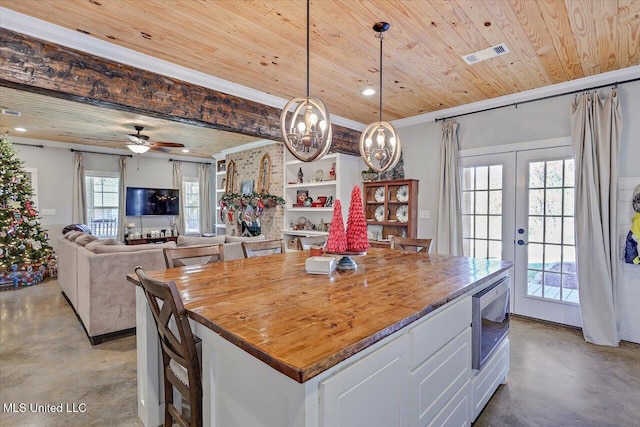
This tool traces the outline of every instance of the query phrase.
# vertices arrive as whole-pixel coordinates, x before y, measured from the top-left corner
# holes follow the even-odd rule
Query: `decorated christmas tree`
[[[346,251],[347,247],[347,241],[345,233],[341,204],[339,200],[335,200],[333,214],[328,239],[326,245],[326,251],[333,253],[342,253]]]
[[[0,192],[0,285],[18,287],[36,284],[43,280],[49,263],[55,262],[53,249],[48,245],[46,230],[41,228],[38,214],[31,202],[33,191],[23,167],[23,162],[18,158],[11,143],[5,134],[0,141],[0,179],[1,183]]]
[[[352,191],[348,215],[346,235],[347,245],[347,250],[351,252],[364,252],[370,247],[368,239],[366,219],[362,201],[362,194],[359,186],[355,185]]]

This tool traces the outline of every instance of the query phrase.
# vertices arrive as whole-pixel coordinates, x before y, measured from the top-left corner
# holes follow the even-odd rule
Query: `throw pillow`
[[[72,224],[67,226],[62,229],[62,233],[63,235],[69,232],[70,231],[82,231],[82,232],[91,234],[91,230],[90,229],[87,225],[83,224]]]
[[[96,240],[89,243],[84,247],[87,248],[85,249],[96,252],[93,250],[98,246],[106,245],[109,246],[109,245],[113,246],[124,245],[123,243],[115,239],[105,239],[103,240]]]
[[[82,246],[85,246],[91,242],[98,240],[98,237],[95,236],[91,234],[84,233],[75,239],[76,243]]]
[[[74,231],[70,231],[64,235],[65,237],[66,238],[71,241],[75,241],[76,238],[83,234],[84,234],[84,232],[76,230],[72,230]]]

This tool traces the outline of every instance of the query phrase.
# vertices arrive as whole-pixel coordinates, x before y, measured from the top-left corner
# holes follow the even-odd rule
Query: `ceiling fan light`
[[[131,144],[127,144],[127,148],[131,151],[137,154],[143,154],[147,152],[150,148],[150,147],[145,145]]]

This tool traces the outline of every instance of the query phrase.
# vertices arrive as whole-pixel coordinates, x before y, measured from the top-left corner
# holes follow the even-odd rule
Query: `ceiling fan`
[[[149,136],[141,134],[141,132],[144,128],[143,126],[135,125],[134,128],[137,132],[136,134],[126,134],[131,143],[126,145],[133,153],[140,154],[144,153],[150,149],[167,153],[170,152],[170,148],[183,148],[186,146],[182,143],[164,142],[149,142]]]

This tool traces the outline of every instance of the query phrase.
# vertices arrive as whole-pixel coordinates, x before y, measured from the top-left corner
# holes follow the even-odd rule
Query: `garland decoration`
[[[281,197],[274,194],[252,192],[254,193],[224,193],[220,198],[220,207],[224,209],[226,208],[233,211],[241,210],[245,206],[274,208],[279,205],[284,205],[284,199]]]

